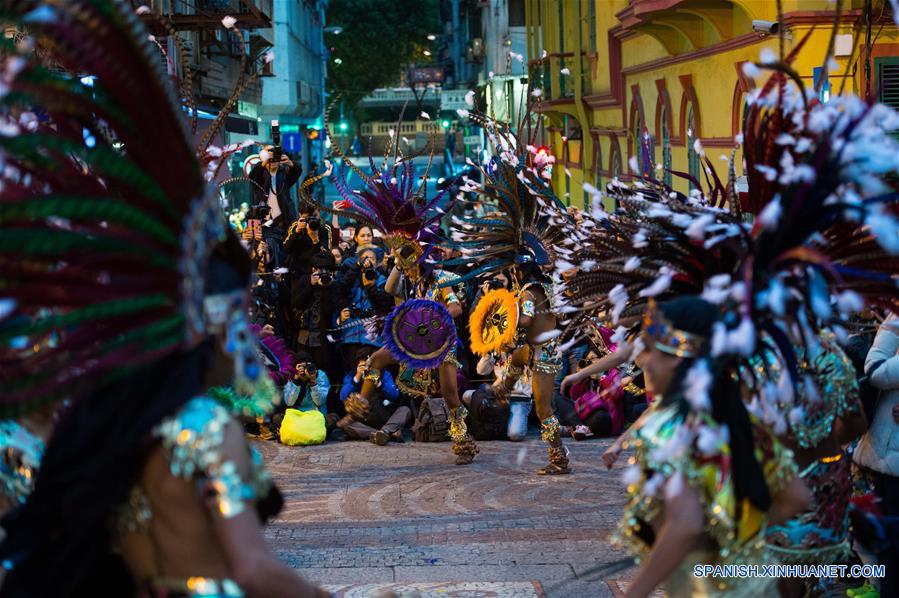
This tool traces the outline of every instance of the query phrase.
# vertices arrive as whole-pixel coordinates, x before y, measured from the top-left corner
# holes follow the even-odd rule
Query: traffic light
[[[451,124],[449,120],[445,119],[444,118],[441,122],[441,125],[443,129],[449,129],[450,125]]]
[[[345,132],[347,131],[349,127],[348,123],[344,120],[343,120],[338,123],[338,128],[341,132]]]

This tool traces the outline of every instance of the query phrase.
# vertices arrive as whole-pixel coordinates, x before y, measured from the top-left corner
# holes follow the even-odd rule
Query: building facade
[[[554,189],[572,205],[582,207],[589,201],[583,182],[600,188],[611,178],[627,179],[656,165],[655,177],[671,183],[675,189],[688,192],[690,183],[665,171],[687,172],[702,181],[701,151],[707,154],[721,179],[726,181],[726,161],[734,150],[746,107],[746,98],[756,83],[743,73],[743,62],[757,62],[763,49],[780,52],[776,28],[784,30],[785,53],[809,35],[793,66],[809,88],[828,70],[821,67],[834,21],[834,4],[825,0],[783,0],[780,20],[775,0],[526,0],[527,59],[532,84],[543,91],[536,109],[544,116],[545,138],[560,166],[553,173]],[[822,101],[843,89],[899,106],[899,37],[886,1],[873,0],[871,14],[866,14],[864,0],[846,0],[835,46],[836,67],[827,75],[821,91]],[[869,24],[873,31],[867,44]]]

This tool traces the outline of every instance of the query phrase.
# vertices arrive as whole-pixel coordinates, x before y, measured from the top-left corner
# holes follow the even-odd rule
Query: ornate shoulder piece
[[[37,473],[44,451],[44,442],[18,423],[11,420],[0,421],[0,446],[4,450],[0,454],[0,498],[8,498],[13,505],[23,504],[32,491]]]
[[[228,411],[214,400],[206,397],[196,397],[186,404],[177,415],[162,422],[155,430],[156,436],[160,438],[168,458],[172,475],[187,479],[196,479],[203,498],[211,509],[225,518],[232,518],[245,510],[245,501],[256,498],[256,491],[242,480],[233,461],[225,459],[222,450],[226,425],[231,420]]]

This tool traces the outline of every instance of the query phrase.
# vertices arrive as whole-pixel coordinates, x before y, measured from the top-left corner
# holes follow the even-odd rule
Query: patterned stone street
[[[534,470],[545,462],[545,449],[534,432],[524,443],[482,442],[480,455],[473,466],[454,466],[449,443],[390,445],[382,448],[365,442],[331,442],[315,447],[288,447],[275,443],[257,443],[285,497],[286,508],[266,531],[278,555],[308,578],[344,596],[375,596],[389,588],[401,595],[512,596],[618,596],[632,570],[608,567],[625,556],[610,545],[609,538],[621,513],[625,494],[619,475],[627,460],[623,458],[610,473],[601,465],[600,456],[611,441],[569,441],[574,475],[551,477],[538,476]]]

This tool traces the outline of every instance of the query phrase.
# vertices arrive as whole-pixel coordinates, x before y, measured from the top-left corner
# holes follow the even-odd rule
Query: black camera
[[[586,359],[580,359],[578,363],[578,369],[583,369],[589,366],[592,362]]]
[[[371,282],[377,280],[377,274],[374,268],[370,267],[365,267],[362,271],[362,275],[365,280]]]
[[[488,280],[487,286],[488,290],[496,290],[505,288],[505,284],[502,280],[495,278]]]
[[[271,162],[277,163],[281,161],[283,150],[281,146],[281,139],[278,120],[273,120],[271,123],[272,138],[273,146],[271,152]]]
[[[327,271],[323,271],[319,273],[319,278],[322,286],[329,286],[333,283],[334,279],[333,273]]]
[[[310,217],[307,221],[307,226],[309,230],[316,231],[320,229],[321,223],[320,218],[316,217]]]

